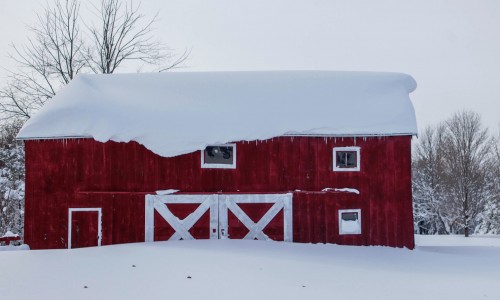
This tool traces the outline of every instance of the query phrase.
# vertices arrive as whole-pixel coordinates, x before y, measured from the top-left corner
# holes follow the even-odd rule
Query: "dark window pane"
[[[356,212],[344,212],[346,213],[341,213],[341,216],[342,220],[347,221],[357,221],[358,219],[358,213]]]
[[[357,166],[357,155],[356,151],[337,151],[336,154],[336,167],[341,168],[356,168]]]
[[[234,160],[233,153],[233,147],[231,146],[208,146],[204,151],[204,163],[207,164],[225,164],[232,165]]]

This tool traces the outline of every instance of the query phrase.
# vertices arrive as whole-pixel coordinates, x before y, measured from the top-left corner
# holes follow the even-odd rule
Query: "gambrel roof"
[[[246,140],[261,140],[284,135],[337,136],[413,135],[417,133],[415,114],[409,95],[416,87],[416,82],[410,75],[398,73],[318,71],[260,71],[256,72],[179,72],[101,75],[79,75],[65,87],[25,124],[18,135],[18,139],[35,139],[89,137],[102,142],[110,140],[120,142],[136,141],[161,156],[170,157],[205,148],[206,145]]]

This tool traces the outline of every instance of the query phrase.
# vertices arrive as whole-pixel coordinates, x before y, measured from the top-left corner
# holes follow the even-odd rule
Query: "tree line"
[[[412,160],[412,182],[415,232],[422,234],[462,234],[466,236],[473,234],[500,233],[500,133],[496,136],[492,135],[482,125],[480,115],[470,111],[462,111],[456,113],[445,121],[435,126],[429,126],[422,133],[415,147]]]

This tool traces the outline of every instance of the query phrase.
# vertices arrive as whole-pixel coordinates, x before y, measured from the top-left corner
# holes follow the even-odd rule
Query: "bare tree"
[[[450,223],[450,216],[446,208],[446,169],[444,156],[445,146],[444,142],[445,124],[441,124],[436,127],[427,127],[421,136],[415,150],[412,162],[413,180],[412,178],[413,200],[415,228],[417,233],[434,234],[449,234],[452,230]]]
[[[127,61],[135,61],[154,66],[156,71],[165,71],[178,66],[186,60],[189,54],[188,50],[178,56],[160,42],[154,39],[152,24],[156,21],[156,16],[149,20],[139,12],[139,6],[117,0],[102,0],[100,8],[94,7],[99,20],[95,25],[82,27],[80,17],[80,0],[56,0],[53,6],[49,6],[38,16],[35,25],[28,28],[33,36],[24,47],[13,45],[13,53],[12,57],[18,65],[15,72],[10,72],[8,84],[0,89],[0,112],[3,118],[28,119],[36,111],[64,85],[69,83],[80,72],[113,73]]]
[[[112,73],[119,67],[121,63],[127,60],[131,60],[140,61],[144,63],[157,66],[157,70],[162,71],[174,68],[186,60],[189,53],[186,51],[172,62],[174,56],[164,45],[154,38],[152,26],[156,21],[157,15],[147,21],[145,15],[139,13],[139,5],[135,6],[132,2],[124,3],[118,0],[103,0],[100,9],[96,8],[98,15],[99,21],[96,26],[89,27],[92,39],[87,56],[89,65],[95,73],[102,73],[107,74]]]
[[[486,206],[484,213],[484,221],[481,225],[481,231],[484,233],[491,233],[500,234],[500,129],[494,140],[492,147],[492,155],[487,163],[488,167],[487,172],[487,188],[489,192],[487,195]]]
[[[418,233],[439,234],[463,234],[468,237],[471,233],[500,232],[499,174],[500,150],[495,151],[495,145],[487,130],[482,127],[480,116],[475,112],[464,111],[455,114],[445,122],[436,127],[427,128],[424,132],[417,145],[412,162],[413,171],[413,194],[415,227]]]
[[[463,111],[456,114],[446,122],[447,128],[446,137],[447,149],[445,157],[447,161],[447,168],[450,174],[451,186],[450,192],[460,213],[464,235],[469,236],[471,229],[476,223],[476,218],[484,208],[485,200],[483,195],[486,191],[486,178],[487,162],[489,158],[492,143],[489,137],[487,129],[483,129],[479,114],[468,111]]]
[[[49,99],[53,97],[58,89],[69,82],[74,76],[85,68],[86,64],[84,53],[84,44],[78,23],[80,8],[78,1],[70,0],[61,1],[57,0],[53,6],[45,9],[42,13],[37,15],[37,22],[28,29],[33,35],[24,46],[12,46],[14,51],[11,56],[18,66],[15,72],[9,72],[9,84],[0,90],[0,111],[8,118],[16,118],[27,119]]]

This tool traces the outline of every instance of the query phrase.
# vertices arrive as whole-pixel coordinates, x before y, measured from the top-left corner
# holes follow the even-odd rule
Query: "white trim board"
[[[98,245],[96,246],[101,246],[102,238],[102,208],[69,208],[68,213],[68,249],[71,249],[72,237],[71,238],[72,228],[72,213],[75,212],[94,212],[94,211],[98,212]]]

